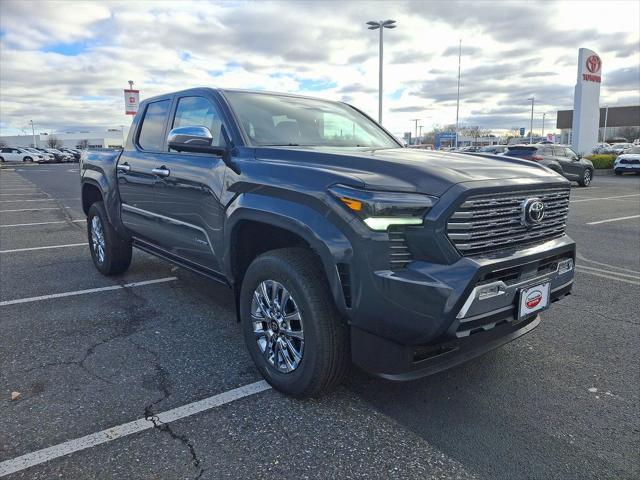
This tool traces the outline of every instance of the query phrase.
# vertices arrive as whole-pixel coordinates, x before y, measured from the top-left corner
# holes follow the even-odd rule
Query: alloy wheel
[[[281,373],[290,373],[298,368],[302,359],[304,348],[304,335],[302,319],[295,301],[288,290],[281,284],[273,280],[265,280],[260,283],[255,290],[252,299],[251,312],[253,331],[259,348],[267,362]]]
[[[98,216],[94,216],[91,220],[91,238],[92,248],[98,261],[98,263],[103,264],[105,260],[105,245],[104,232],[101,220]]]

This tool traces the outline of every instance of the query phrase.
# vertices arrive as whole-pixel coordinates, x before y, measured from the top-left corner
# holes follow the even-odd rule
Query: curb
[[[610,175],[614,175],[614,173],[613,169],[594,169],[594,175],[597,176]]]

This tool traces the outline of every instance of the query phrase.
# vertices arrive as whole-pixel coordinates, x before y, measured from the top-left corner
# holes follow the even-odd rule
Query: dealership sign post
[[[126,115],[135,115],[137,112],[139,104],[139,90],[129,89],[125,89],[124,91],[125,107],[125,111]]]
[[[599,102],[602,68],[601,58],[594,52],[585,48],[579,48],[577,82],[575,87],[572,132],[572,148],[580,154],[588,153],[598,141],[599,120],[600,116]]]

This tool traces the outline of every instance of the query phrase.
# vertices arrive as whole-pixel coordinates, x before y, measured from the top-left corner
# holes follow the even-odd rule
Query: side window
[[[564,150],[567,157],[571,159],[577,158],[577,154],[571,149],[569,148],[565,148]]]
[[[190,126],[202,126],[206,127],[210,130],[213,137],[212,146],[220,146],[224,144],[224,140],[222,134],[222,123],[221,118],[216,108],[208,99],[201,97],[184,97],[179,99],[174,119],[172,128],[176,128]]]
[[[0,151],[2,153],[9,153],[12,151],[8,148],[2,148]]]
[[[562,147],[553,147],[554,156],[559,157],[565,157],[564,148]]]
[[[139,146],[144,150],[160,150],[164,143],[164,130],[165,120],[168,114],[170,104],[170,100],[161,100],[163,101],[153,102],[148,105],[143,118],[138,140]]]

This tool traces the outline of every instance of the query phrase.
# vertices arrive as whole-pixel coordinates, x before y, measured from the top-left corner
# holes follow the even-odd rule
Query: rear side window
[[[163,101],[153,102],[148,105],[144,115],[138,139],[138,143],[141,148],[145,150],[160,150],[164,142],[164,130],[165,120],[168,114],[170,104],[170,100],[161,100]]]
[[[519,157],[529,157],[533,155],[537,152],[537,147],[517,146],[515,147],[509,147],[508,150],[507,155]]]

